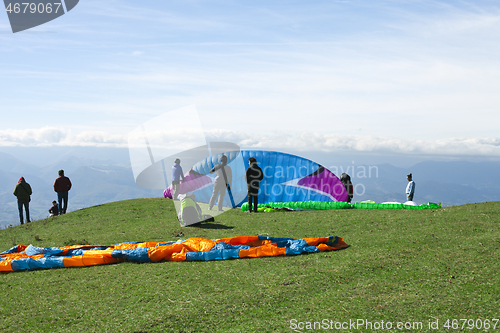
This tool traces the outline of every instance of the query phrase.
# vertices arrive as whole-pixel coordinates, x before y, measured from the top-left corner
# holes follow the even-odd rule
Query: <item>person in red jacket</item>
[[[56,193],[57,191],[59,206],[59,215],[66,213],[68,202],[68,192],[72,186],[70,179],[64,175],[64,170],[58,170],[59,177],[55,181],[53,186]]]
[[[58,203],[55,200],[52,202],[53,206],[49,209],[50,217],[57,216],[59,215]]]

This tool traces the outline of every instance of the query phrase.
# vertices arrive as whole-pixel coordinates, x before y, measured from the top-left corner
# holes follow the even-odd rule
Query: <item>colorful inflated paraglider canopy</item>
[[[232,170],[232,183],[231,190],[234,201],[240,207],[247,199],[247,184],[244,178],[245,172],[248,165],[248,158],[253,157],[257,159],[257,163],[263,171],[263,179],[260,183],[260,189],[258,199],[259,203],[280,202],[315,201],[334,202],[339,201],[346,202],[348,198],[347,191],[338,177],[326,168],[317,163],[302,157],[281,152],[257,150],[242,150],[229,152],[212,156],[197,163],[186,175],[186,179],[180,186],[180,194],[191,192],[196,196],[198,202],[208,203],[212,194],[215,175],[210,174],[210,170],[219,163],[222,155],[228,156],[228,164]],[[164,192],[164,197],[172,199],[172,190],[169,186]],[[224,200],[224,207],[231,207],[230,197],[227,193]]]
[[[142,263],[168,261],[204,261],[262,257],[286,255],[287,256],[344,249],[349,246],[339,237],[335,236],[297,239],[282,237],[254,236],[239,236],[214,240],[199,238],[189,238],[184,240],[165,242],[131,242],[112,245],[78,245],[62,247],[38,247],[31,245],[17,245],[0,254],[0,272],[6,272],[67,267],[77,267],[117,263],[127,261]]]

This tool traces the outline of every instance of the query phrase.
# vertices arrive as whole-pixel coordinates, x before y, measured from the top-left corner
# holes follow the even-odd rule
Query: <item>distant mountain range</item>
[[[138,187],[135,183],[129,159],[128,149],[120,148],[72,148],[66,147],[28,148],[0,147],[0,226],[19,224],[16,198],[11,194],[19,178],[23,176],[33,189],[30,209],[33,219],[47,218],[51,202],[57,198],[52,186],[59,169],[64,169],[66,174],[72,180],[73,187],[69,195],[69,211],[110,202],[136,198],[153,197],[161,197],[163,190],[149,190]],[[428,160],[417,163],[410,167],[397,167],[391,164],[350,164],[339,165],[333,154],[318,155],[314,160],[328,167],[339,176],[343,170],[351,176],[355,189],[354,201],[373,200],[377,202],[405,202],[406,175],[411,172],[416,183],[415,201],[419,204],[430,202],[440,202],[444,205],[458,205],[468,203],[491,201],[500,201],[500,161],[436,161]]]
[[[405,201],[405,189],[407,184],[406,175],[411,172],[416,185],[414,200],[418,203],[435,202],[440,202],[444,205],[456,205],[479,202],[496,201],[500,200],[500,162],[492,161],[480,162],[458,161],[445,162],[439,161],[423,161],[409,168],[398,168],[388,164],[377,165],[378,177],[373,177],[374,172],[372,168],[372,177],[352,179],[354,183],[362,184],[366,189],[365,194],[354,197],[355,201],[372,200],[377,202],[392,201]]]

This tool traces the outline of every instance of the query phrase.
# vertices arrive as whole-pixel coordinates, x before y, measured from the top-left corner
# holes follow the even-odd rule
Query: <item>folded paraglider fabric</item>
[[[273,211],[280,211],[276,208],[284,207],[294,210],[321,210],[344,209],[416,209],[420,210],[429,209],[436,209],[441,208],[441,203],[432,203],[417,205],[413,202],[399,203],[395,202],[377,203],[371,201],[357,202],[353,204],[339,201],[335,202],[315,201],[305,201],[301,202],[278,202],[262,204],[258,204],[258,208],[262,211],[270,212]],[[244,203],[241,207],[241,211],[248,211],[248,203]]]
[[[69,267],[75,267],[110,264],[128,261],[142,263],[168,261],[203,261],[261,257],[285,255],[295,255],[325,251],[340,250],[349,246],[339,237],[335,236],[297,239],[281,237],[255,236],[239,236],[215,240],[199,238],[190,238],[183,240],[167,242],[132,242],[113,245],[77,245],[62,247],[38,247],[31,245],[17,245],[4,252],[0,253],[0,272],[4,272]]]

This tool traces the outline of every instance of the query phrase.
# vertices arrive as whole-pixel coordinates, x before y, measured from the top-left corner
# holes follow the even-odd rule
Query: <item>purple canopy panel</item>
[[[172,187],[171,185],[166,189],[164,190],[163,194],[165,198],[173,199],[172,198]]]
[[[195,191],[204,187],[212,185],[212,178],[209,177],[190,170],[189,172],[184,175],[184,181],[181,181],[180,186],[179,194],[183,194]],[[166,189],[164,191],[164,197],[172,199],[172,184]]]
[[[338,177],[326,168],[320,167],[318,171],[312,174],[301,179],[297,182],[297,185],[309,188],[324,194],[330,197],[335,201],[340,201],[347,202],[348,198],[347,192],[344,186]]]

